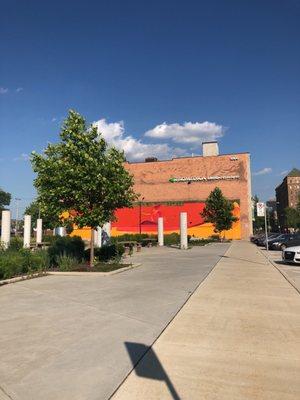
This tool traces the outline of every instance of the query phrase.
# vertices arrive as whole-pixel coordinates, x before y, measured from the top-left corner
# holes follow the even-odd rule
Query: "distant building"
[[[111,232],[113,236],[128,233],[150,233],[155,234],[157,230],[157,220],[159,216],[164,217],[164,227],[165,233],[179,232],[179,214],[183,211],[188,213],[188,234],[197,237],[207,237],[214,234],[214,227],[210,224],[204,222],[201,213],[205,205],[205,200],[217,185],[228,199],[232,200],[234,207],[234,214],[239,220],[233,224],[232,229],[225,233],[227,238],[246,239],[252,234],[251,186],[250,159],[249,153],[219,154],[218,142],[205,142],[202,147],[203,151],[203,156],[184,157],[174,158],[170,160],[159,160],[155,157],[146,159],[145,162],[126,163],[125,168],[134,176],[135,190],[140,195],[138,203],[132,208],[116,210],[117,221],[113,222]]]
[[[300,191],[300,170],[295,168],[283,179],[281,184],[275,189],[276,191],[277,213],[280,227],[282,228],[286,226],[285,215],[284,210],[288,207],[296,208],[299,199]]]

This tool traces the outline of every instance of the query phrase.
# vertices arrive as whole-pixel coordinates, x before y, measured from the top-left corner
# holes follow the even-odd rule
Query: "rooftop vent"
[[[159,160],[155,157],[147,157],[146,159],[145,157],[145,162],[149,162],[147,163],[151,162],[155,162]]]
[[[202,145],[203,153],[203,157],[213,156],[217,156],[219,155],[219,151],[218,142],[216,141],[211,141],[209,142],[203,142]]]

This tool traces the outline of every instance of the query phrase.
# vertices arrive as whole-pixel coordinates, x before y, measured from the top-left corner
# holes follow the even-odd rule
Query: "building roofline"
[[[250,154],[250,152],[241,152],[237,153],[228,153],[210,156],[206,156],[200,155],[190,156],[174,157],[170,159],[159,160],[155,161],[148,162],[144,161],[133,161],[135,162],[126,161],[127,164],[150,164],[162,162],[166,162],[181,159],[185,159],[190,158],[188,159],[203,158],[217,157],[228,156],[232,156],[246,154]]]

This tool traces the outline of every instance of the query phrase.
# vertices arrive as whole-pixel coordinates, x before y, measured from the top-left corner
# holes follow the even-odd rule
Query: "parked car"
[[[260,237],[265,236],[265,234],[259,233],[255,234],[250,238],[250,241],[256,244],[257,244],[257,242]]]
[[[296,246],[292,247],[289,247],[283,250],[282,255],[282,259],[284,262],[300,264],[300,246]]]
[[[300,234],[283,234],[273,239],[269,242],[269,249],[272,250],[283,250],[289,247],[293,246],[300,245]]]
[[[257,241],[256,244],[259,246],[265,246],[266,244],[266,238],[265,234],[261,236],[260,236]],[[281,235],[280,233],[269,233],[268,236],[268,241],[269,241]]]

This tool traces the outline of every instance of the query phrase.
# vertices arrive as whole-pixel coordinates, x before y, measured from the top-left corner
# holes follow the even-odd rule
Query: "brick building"
[[[164,218],[164,229],[166,233],[179,232],[179,213],[185,210],[188,214],[188,234],[198,237],[207,237],[214,233],[212,225],[204,222],[200,214],[205,205],[205,200],[215,187],[219,187],[227,198],[234,202],[234,213],[239,219],[225,236],[229,238],[249,238],[252,232],[251,193],[250,154],[246,153],[219,155],[218,142],[205,142],[203,146],[203,156],[172,158],[174,159],[161,161],[154,158],[145,159],[145,162],[126,163],[125,167],[134,175],[135,190],[139,195],[139,200],[133,208],[117,210],[117,221],[112,224],[111,232],[113,236],[128,233],[157,233],[157,220],[160,215]]]
[[[283,179],[282,183],[276,188],[277,213],[280,227],[283,228],[286,226],[285,214],[284,212],[285,208],[289,207],[296,208],[299,199],[300,191],[300,170],[295,168]]]

